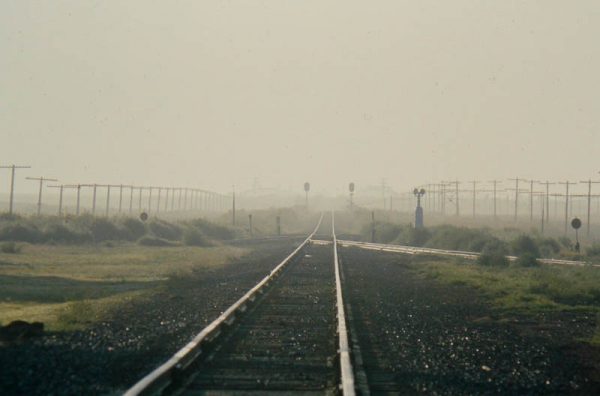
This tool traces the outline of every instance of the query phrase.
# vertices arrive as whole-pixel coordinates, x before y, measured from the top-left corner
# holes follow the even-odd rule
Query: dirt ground
[[[360,347],[367,386],[376,394],[481,394],[600,394],[599,349],[579,340],[591,337],[596,326],[595,316],[588,313],[559,312],[533,315],[512,315],[492,309],[485,297],[475,289],[462,285],[448,285],[418,276],[412,269],[410,256],[367,251],[356,249],[342,249],[341,255],[347,298],[354,320],[355,331]]]

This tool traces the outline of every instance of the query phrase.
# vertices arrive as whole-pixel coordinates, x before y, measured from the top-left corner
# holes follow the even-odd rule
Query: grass
[[[588,312],[596,315],[600,319],[600,271],[592,267],[566,267],[558,266],[518,267],[513,265],[506,267],[485,267],[463,259],[432,258],[425,257],[414,257],[412,269],[421,276],[449,284],[462,285],[476,288],[489,298],[494,308],[501,313],[526,315],[556,311]],[[593,336],[586,341],[594,345],[600,345],[600,320],[598,325]]]
[[[221,266],[247,253],[247,249],[226,246],[204,247],[144,247],[132,244],[121,244],[111,247],[94,245],[82,246],[61,246],[22,244],[23,249],[20,254],[0,253],[0,324],[6,324],[14,320],[43,321],[48,329],[57,331],[84,328],[87,324],[100,320],[112,309],[135,298],[142,298],[160,289],[171,278],[181,278],[202,270]]]
[[[497,308],[514,311],[525,312],[537,312],[545,310],[574,310],[587,309],[600,312],[600,272],[597,268],[587,267],[565,267],[559,266],[517,267],[512,265],[508,267],[484,267],[465,260],[449,259],[433,260],[429,258],[413,266],[414,271],[428,278],[434,278],[445,283],[466,285],[477,288],[490,297],[493,303]]]

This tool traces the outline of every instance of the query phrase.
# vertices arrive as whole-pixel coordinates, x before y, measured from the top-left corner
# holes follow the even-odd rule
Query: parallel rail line
[[[428,248],[427,248],[388,244],[373,243],[344,240],[339,240],[338,244],[344,247],[356,247],[369,250],[375,250],[379,251],[400,253],[413,255],[422,254],[427,254],[459,257],[471,260],[477,259],[481,254],[477,252],[460,251]],[[581,266],[600,267],[600,265],[581,261],[538,258],[537,261],[542,264],[574,266]],[[506,256],[509,261],[514,261],[519,258],[515,256]]]

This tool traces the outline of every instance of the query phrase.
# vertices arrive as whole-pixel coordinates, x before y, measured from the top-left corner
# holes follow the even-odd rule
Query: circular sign
[[[578,218],[574,218],[571,222],[572,227],[577,230],[578,229],[581,227],[582,223],[580,219]]]
[[[355,189],[355,185],[352,181],[349,185],[349,190],[352,194],[353,193]]]
[[[306,182],[304,184],[304,190],[307,192],[309,192],[310,188],[310,183]]]
[[[420,195],[425,195],[425,191],[426,192],[424,188],[421,188],[420,192],[419,190]]]
[[[145,222],[148,218],[148,214],[146,212],[142,212],[140,215],[140,219]]]

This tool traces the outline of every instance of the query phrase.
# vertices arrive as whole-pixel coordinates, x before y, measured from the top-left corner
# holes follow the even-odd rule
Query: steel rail
[[[450,256],[460,257],[472,260],[477,259],[481,254],[477,252],[473,252],[449,250],[416,247],[399,245],[374,243],[340,240],[339,244],[345,247],[352,246],[370,250],[392,252],[415,255],[416,254],[428,254]],[[579,266],[600,267],[600,265],[586,262],[569,260],[537,258],[537,261],[542,264],[555,265]],[[514,261],[519,258],[515,256],[506,256],[509,261]]]
[[[235,319],[235,313],[239,311],[243,312],[246,308],[247,303],[255,300],[257,293],[261,292],[261,289],[270,283],[281,271],[310,241],[314,236],[319,228],[324,215],[321,215],[316,227],[313,231],[301,244],[264,278],[224,312],[216,319],[195,336],[193,340],[186,345],[176,353],[168,360],[143,378],[125,392],[124,395],[129,396],[152,394],[159,394],[173,382],[174,377],[177,373],[186,368],[198,358],[202,352],[202,343],[206,340],[213,340],[220,332],[221,327],[225,324],[231,324]]]
[[[346,318],[342,292],[340,269],[337,248],[337,240],[335,232],[335,225],[334,214],[332,211],[332,231],[334,255],[335,278],[336,284],[336,298],[337,308],[338,328],[340,368],[342,394],[345,396],[355,396],[355,385],[354,374],[350,357],[350,348],[348,338],[348,333],[346,323]]]

